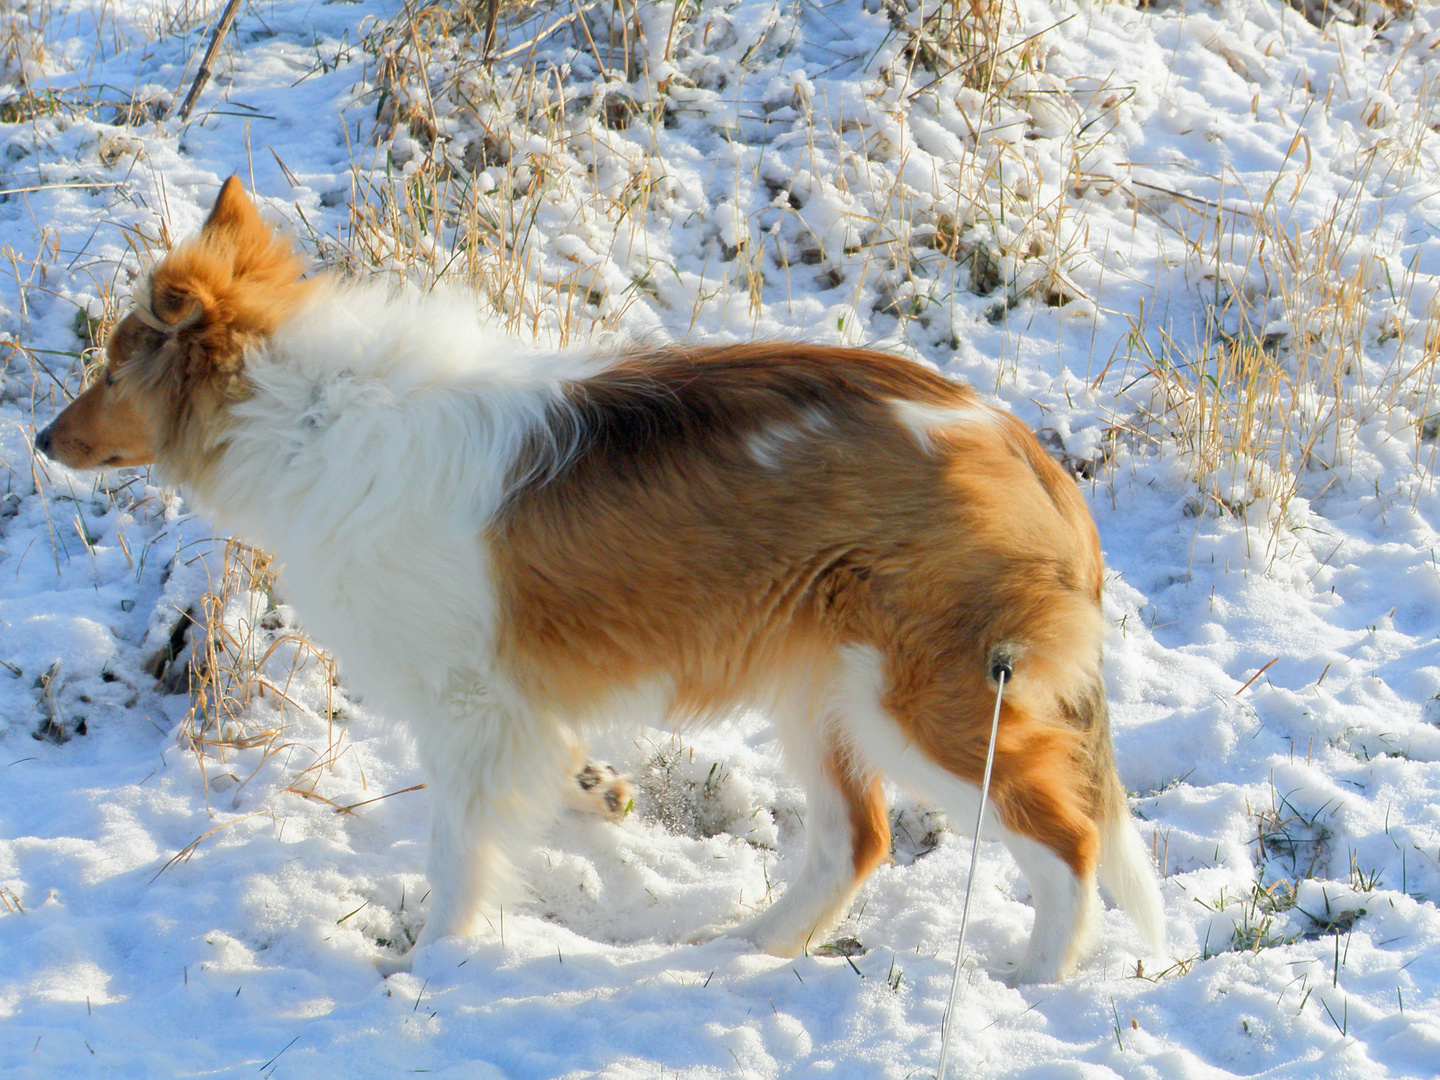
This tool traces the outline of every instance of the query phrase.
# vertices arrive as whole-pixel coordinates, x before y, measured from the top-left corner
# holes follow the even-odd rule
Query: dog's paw
[[[721,924],[709,924],[683,933],[678,940],[679,944],[686,945],[702,945],[718,939],[730,937],[729,931],[734,927]]]
[[[1005,962],[991,966],[987,965],[986,969],[992,978],[1010,988],[1015,989],[1033,985],[1057,984],[1070,974],[1070,970],[1047,962],[1035,962],[1030,956],[1022,960]]]
[[[1013,989],[1022,984],[1019,978],[1020,964],[1019,959],[1002,959],[987,963],[967,958],[963,962],[970,971],[962,975],[962,980],[967,978],[979,981],[981,974],[996,982]]]
[[[409,973],[413,966],[415,950],[413,948],[400,955],[387,953],[377,957],[374,963],[376,969],[383,978],[388,978],[392,975],[399,973]]]
[[[600,815],[617,822],[626,815],[633,804],[632,787],[610,764],[599,762],[587,762],[572,775],[573,783],[568,792],[567,803],[572,809]]]

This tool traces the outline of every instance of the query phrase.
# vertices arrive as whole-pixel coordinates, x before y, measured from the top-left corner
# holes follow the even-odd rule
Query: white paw
[[[402,955],[387,953],[377,957],[374,963],[377,970],[384,979],[398,973],[409,973],[412,969],[416,949],[412,948]]]
[[[992,976],[1012,988],[1028,985],[1059,983],[1070,973],[1068,967],[1049,961],[1037,962],[1028,957],[1018,964],[1006,963],[1001,970],[992,970]]]
[[[810,953],[813,947],[819,947],[825,940],[820,932],[825,927],[813,927],[802,929],[768,916],[774,907],[757,916],[719,930],[718,936],[742,942],[755,950],[774,956],[787,959]]]
[[[723,937],[731,936],[727,927],[720,924],[709,924],[683,934],[679,940],[681,944],[690,945],[701,945]]]

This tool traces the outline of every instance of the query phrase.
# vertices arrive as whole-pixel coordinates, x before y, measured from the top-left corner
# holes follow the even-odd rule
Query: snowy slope
[[[1274,0],[1112,5],[1018,0],[956,29],[946,8],[769,0],[518,9],[503,19],[494,63],[438,9],[279,0],[245,5],[189,122],[164,114],[189,85],[219,3],[49,1],[0,5],[0,464],[0,1067],[7,1076],[390,1076],[419,1070],[462,1077],[933,1075],[968,859],[968,830],[895,792],[896,862],[877,872],[836,934],[864,951],[780,961],[725,943],[678,945],[692,928],[739,917],[789,880],[805,813],[761,715],[710,732],[613,734],[595,748],[638,782],[636,810],[620,825],[563,815],[491,935],[440,944],[406,974],[381,982],[371,965],[423,920],[426,793],[404,733],[350,698],[274,589],[239,572],[248,559],[139,474],[86,476],[31,461],[32,435],[81,384],[90,339],[121,311],[136,274],[169,241],[197,229],[222,178],[236,171],[321,264],[479,289],[480,304],[521,331],[551,338],[803,336],[893,348],[971,382],[1038,428],[1081,478],[1107,549],[1107,670],[1121,771],[1165,875],[1169,954],[1146,958],[1127,919],[1107,911],[1096,950],[1068,983],[1011,990],[985,969],[1018,955],[1029,929],[1026,883],[996,843],[981,859],[951,1075],[1048,1078],[1434,1077],[1440,1069],[1440,505],[1434,481],[1440,336],[1440,17],[1430,5],[1386,22],[1381,4],[1321,28]],[[187,612],[227,651],[198,703],[177,690],[202,632],[175,633]],[[962,35],[1000,53],[994,70],[976,70]]]

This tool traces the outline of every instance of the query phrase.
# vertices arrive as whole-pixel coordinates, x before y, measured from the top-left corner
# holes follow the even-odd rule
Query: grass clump
[[[167,647],[151,661],[150,671],[168,687],[187,691],[192,702],[180,726],[179,740],[194,753],[209,792],[233,791],[232,804],[238,809],[241,790],[274,758],[286,768],[284,789],[302,796],[329,802],[315,791],[320,778],[351,750],[342,721],[344,704],[332,660],[307,639],[274,595],[275,581],[269,556],[233,539],[225,547],[217,577],[212,586],[177,622]],[[303,719],[301,731],[292,730]]]

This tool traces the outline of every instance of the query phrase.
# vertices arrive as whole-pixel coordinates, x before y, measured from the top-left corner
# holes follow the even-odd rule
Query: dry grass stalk
[[[272,821],[276,818],[271,811],[261,810],[247,813],[227,820],[199,835],[162,865],[150,879],[152,884],[167,870],[174,866],[188,861],[196,852],[204,841],[231,826],[253,817],[262,816],[269,817]]]

